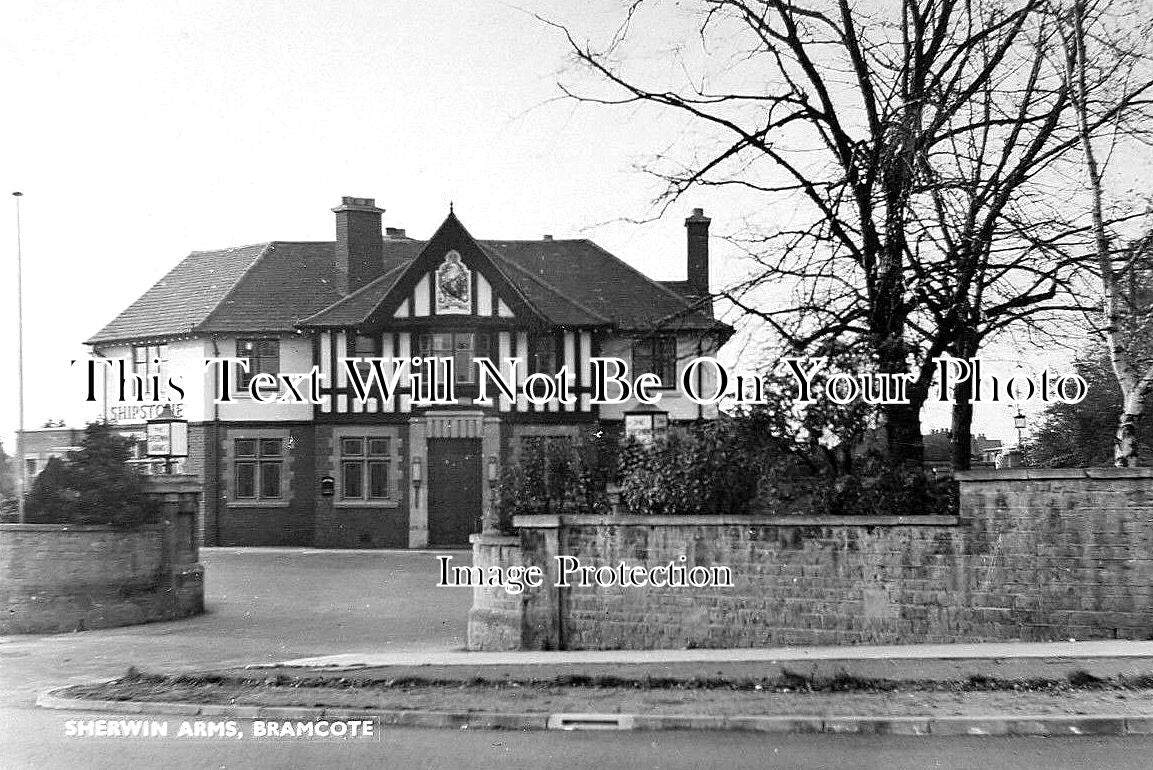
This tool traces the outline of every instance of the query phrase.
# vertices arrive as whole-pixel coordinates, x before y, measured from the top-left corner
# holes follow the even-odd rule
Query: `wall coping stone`
[[[515,515],[513,524],[519,528],[536,529],[553,529],[565,526],[608,525],[621,526],[867,526],[937,526],[950,527],[959,525],[961,517],[954,515],[921,515],[905,516],[883,515],[833,516],[801,515],[697,515],[675,516],[635,515],[552,514]]]
[[[520,545],[520,540],[518,536],[506,535],[490,533],[477,533],[469,536],[470,543],[476,544],[493,545],[502,545],[509,546]]]
[[[148,531],[157,531],[165,528],[163,523],[152,523],[129,529],[116,529],[108,524],[84,525],[44,523],[2,523],[0,527],[0,533],[5,532],[110,532],[114,531],[126,534]]]
[[[1118,479],[1131,478],[1136,479],[1153,478],[1153,467],[1092,467],[1088,468],[1039,468],[981,469],[954,472],[955,480],[966,482],[1003,481],[1010,480],[1073,479]]]

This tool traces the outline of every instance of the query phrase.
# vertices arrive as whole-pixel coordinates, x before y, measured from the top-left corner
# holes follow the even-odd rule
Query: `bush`
[[[143,479],[127,464],[130,442],[114,433],[107,423],[88,424],[79,450],[70,452],[65,462],[53,457],[35,480],[26,501],[26,522],[33,523],[106,524],[123,529],[131,529],[159,520],[159,506],[144,493]]]
[[[606,489],[611,479],[614,455],[612,441],[603,430],[595,428],[574,439],[541,439],[522,451],[519,462],[506,465],[497,486],[497,511],[500,530],[504,532],[514,532],[512,521],[516,515],[570,512],[591,513],[605,513],[609,511]]]
[[[619,472],[622,500],[629,512],[659,515],[749,513],[760,494],[766,470],[785,457],[780,438],[771,428],[764,413],[754,411],[735,416],[726,416],[693,424],[687,431],[671,433],[668,438],[646,445],[628,441],[620,455]]]
[[[874,451],[852,461],[829,462],[828,451],[798,444],[784,437],[769,413],[754,411],[695,424],[687,431],[647,446],[631,442],[622,451],[620,470],[621,498],[630,512],[638,514],[671,515],[707,514],[914,515],[948,513],[953,503],[951,480],[930,481],[921,468],[898,468]]]
[[[498,510],[502,531],[510,532],[514,515],[564,512],[609,513],[606,489],[611,482],[619,484],[624,510],[637,515],[712,515],[757,513],[771,515],[919,515],[948,513],[955,504],[952,480],[931,481],[920,467],[898,468],[877,452],[858,454],[797,442],[771,410],[757,409],[693,424],[649,445],[628,440],[620,447],[602,431],[593,431],[581,441],[542,441],[505,470],[498,491]]]
[[[913,466],[902,468],[893,465],[879,453],[870,453],[856,465],[852,473],[829,478],[826,483],[816,485],[807,505],[807,513],[818,515],[889,515],[900,516],[942,514],[950,513],[953,503],[953,479],[930,480],[922,468]]]

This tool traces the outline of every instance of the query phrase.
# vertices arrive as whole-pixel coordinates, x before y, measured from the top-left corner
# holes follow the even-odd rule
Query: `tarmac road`
[[[121,674],[130,664],[146,669],[202,668],[351,652],[444,650],[462,647],[470,591],[436,588],[436,556],[426,552],[333,552],[292,549],[206,549],[209,615],[186,621],[64,635],[0,637],[0,768],[252,768],[401,767],[405,768],[734,767],[975,768],[1150,767],[1153,737],[1034,738],[1024,737],[961,738],[885,736],[766,735],[729,733],[559,732],[526,733],[387,728],[378,742],[353,743],[159,738],[68,738],[64,728],[67,719],[115,716],[35,709],[34,696],[49,687]]]

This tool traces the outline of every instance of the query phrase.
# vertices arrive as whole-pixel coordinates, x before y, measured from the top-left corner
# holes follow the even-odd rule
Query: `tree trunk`
[[[1132,392],[1126,393],[1123,404],[1123,412],[1119,420],[1115,441],[1114,466],[1119,467],[1136,467],[1140,465],[1137,428],[1144,414],[1145,408],[1145,392],[1138,390],[1139,386]]]
[[[972,430],[973,408],[972,399],[973,387],[971,381],[967,379],[954,387],[951,420],[951,442],[952,464],[954,470],[970,470],[972,461]],[[970,326],[962,335],[961,339],[951,346],[950,354],[962,360],[968,360],[977,354],[978,345],[970,318]]]
[[[883,405],[883,410],[885,435],[888,457],[894,466],[902,466],[908,464],[923,465],[924,449],[920,426],[920,418],[921,400],[915,403]]]
[[[1135,467],[1139,466],[1138,446],[1136,432],[1137,423],[1140,416],[1132,414],[1127,411],[1120,418],[1115,441],[1115,455],[1114,464],[1118,467]]]
[[[955,402],[952,408],[951,425],[951,437],[952,463],[954,471],[970,469],[972,460],[972,429],[973,407],[971,400],[971,385],[967,381],[957,386],[955,393]]]

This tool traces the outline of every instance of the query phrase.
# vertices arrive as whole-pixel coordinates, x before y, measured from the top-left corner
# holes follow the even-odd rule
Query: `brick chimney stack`
[[[355,291],[381,275],[383,271],[382,209],[375,207],[375,199],[344,196],[341,205],[331,210],[336,214],[335,264],[338,280],[338,288],[344,295]]]
[[[687,282],[693,295],[703,299],[709,295],[709,248],[708,241],[711,219],[705,216],[702,208],[695,208],[685,222],[687,234]]]

